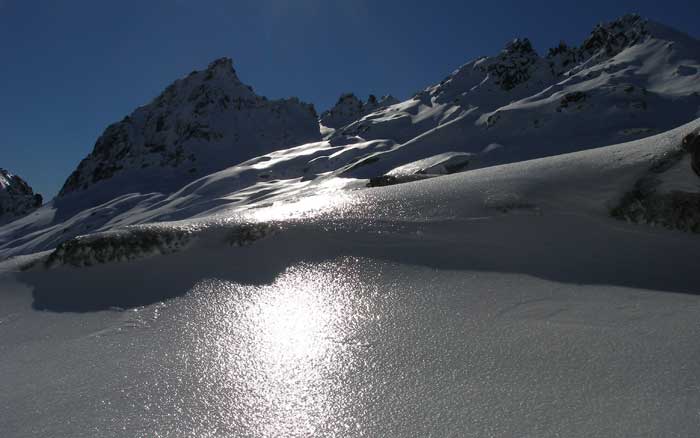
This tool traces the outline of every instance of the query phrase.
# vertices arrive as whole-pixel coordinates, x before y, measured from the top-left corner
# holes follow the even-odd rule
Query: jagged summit
[[[311,104],[302,103],[296,98],[273,100],[255,94],[252,88],[238,80],[231,58],[221,58],[211,62],[205,70],[191,72],[187,77],[175,81],[150,103],[137,109],[123,120],[108,127],[97,141],[93,150],[70,176],[59,193],[59,197],[101,185],[98,197],[106,199],[127,191],[172,191],[201,175],[213,172],[269,151],[317,140],[320,136],[315,109]],[[108,187],[103,183],[109,180],[115,182]]]
[[[330,128],[338,128],[363,117],[368,114],[379,109],[398,103],[397,99],[390,95],[382,96],[379,100],[375,95],[370,94],[367,101],[365,102],[358,98],[352,93],[342,93],[334,107],[326,111],[321,115],[320,122],[322,125]]]
[[[0,167],[0,223],[4,223],[25,215],[33,211],[42,205],[42,195],[34,193],[32,188],[21,178]]]
[[[628,14],[617,20],[607,23],[598,24],[581,46],[580,49],[582,55],[592,57],[601,53],[609,57],[616,55],[626,48],[641,42],[643,38],[650,34],[646,28],[648,21],[644,19],[637,14]]]

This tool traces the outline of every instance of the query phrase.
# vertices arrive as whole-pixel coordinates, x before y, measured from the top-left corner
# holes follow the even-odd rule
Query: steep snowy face
[[[356,97],[353,93],[346,93],[341,95],[334,107],[326,111],[321,115],[320,122],[323,126],[330,128],[339,128],[359,119],[368,114],[379,109],[387,107],[399,102],[396,98],[390,95],[385,95],[379,99],[374,95],[370,95],[366,103]]]
[[[70,176],[59,193],[60,197],[99,186],[108,200],[116,194],[132,191],[171,191],[202,175],[227,167],[273,150],[318,140],[320,136],[316,113],[312,105],[303,103],[297,99],[269,100],[256,94],[238,79],[230,59],[222,58],[211,63],[206,70],[193,72],[185,78],[176,81],[151,103],[137,109],[123,120],[108,127],[98,140],[93,150]]]
[[[30,213],[42,205],[42,196],[34,193],[32,188],[22,179],[18,176],[11,174],[6,170],[0,168],[0,223],[4,223],[25,215]]]

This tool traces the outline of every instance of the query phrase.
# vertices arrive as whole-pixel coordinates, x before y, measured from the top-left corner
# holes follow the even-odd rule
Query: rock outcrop
[[[42,205],[42,195],[34,193],[33,189],[20,177],[0,168],[0,223],[5,223],[30,213]]]
[[[334,107],[324,112],[321,116],[320,121],[322,125],[331,128],[339,128],[357,120],[379,109],[385,108],[398,102],[398,100],[390,95],[383,96],[379,99],[374,95],[370,95],[365,103],[359,99],[352,93],[346,93],[341,95]]]

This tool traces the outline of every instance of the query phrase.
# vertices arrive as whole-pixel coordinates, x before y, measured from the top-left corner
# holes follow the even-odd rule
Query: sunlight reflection
[[[213,280],[200,283],[193,292],[200,305],[187,333],[190,338],[186,343],[196,346],[195,354],[198,396],[211,398],[198,403],[215,407],[207,412],[207,421],[227,425],[216,429],[218,434],[244,430],[253,431],[252,436],[312,436],[316,434],[336,435],[326,429],[346,401],[337,387],[338,380],[354,367],[354,350],[357,346],[345,340],[355,338],[357,328],[368,305],[353,291],[352,269],[340,272],[337,265],[308,267],[303,265],[288,270],[268,286],[245,286],[225,281]]]
[[[342,178],[334,178],[317,187],[315,195],[307,195],[293,201],[284,201],[261,208],[256,208],[246,211],[244,215],[247,219],[258,222],[265,222],[292,219],[307,219],[330,213],[342,217],[350,208],[354,197],[344,189],[353,184]]]

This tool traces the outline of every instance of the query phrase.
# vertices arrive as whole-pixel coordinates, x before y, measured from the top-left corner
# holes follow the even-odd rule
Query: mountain
[[[96,198],[96,202],[105,201],[124,193],[143,191],[170,192],[199,177],[274,150],[320,139],[316,113],[312,105],[303,103],[296,99],[269,100],[254,93],[253,89],[240,81],[233,68],[231,59],[223,58],[212,62],[204,71],[195,71],[167,87],[164,92],[147,105],[140,107],[121,121],[109,126],[96,142],[94,149],[68,178],[59,193],[59,199],[78,193],[81,198],[90,197]]]
[[[138,144],[133,122],[123,124],[125,141],[104,139],[111,152],[100,159],[101,150],[59,197],[0,229],[0,427],[3,437],[158,436],[535,436],[696,436],[700,426],[698,288],[700,197],[696,144],[700,129],[696,91],[700,53],[696,40],[630,15],[597,28],[580,47],[558,46],[542,58],[525,38],[514,40],[498,55],[474,61],[407,100],[368,113],[354,99],[340,105],[357,119],[335,129],[315,123],[314,141],[285,145],[245,159],[231,151],[221,159],[242,160],[201,176],[187,173],[188,166],[215,158],[203,133],[187,166],[162,151],[119,156],[120,144]],[[192,116],[187,102],[173,102],[172,111]],[[243,112],[225,113],[237,121]],[[174,178],[161,186],[156,178]],[[264,134],[281,139],[279,130]],[[123,167],[110,170],[111,159]]]
[[[496,56],[479,58],[464,65],[438,84],[427,88],[406,101],[381,109],[336,130],[330,139],[335,145],[346,141],[390,139],[396,146],[368,157],[361,170],[347,175],[363,177],[382,175],[403,164],[447,152],[472,154],[471,168],[535,158],[632,140],[668,130],[700,116],[700,41],[634,14],[610,23],[598,25],[579,47],[568,47],[564,42],[541,57],[526,38],[513,40]]]
[[[34,193],[32,188],[21,178],[0,167],[0,223],[5,223],[26,215],[39,208],[42,204],[42,195]]]
[[[630,142],[666,132],[700,117],[700,42],[686,35],[632,14],[610,23],[598,25],[579,47],[562,43],[541,57],[526,38],[513,39],[497,56],[482,57],[465,64],[442,81],[419,92],[407,100],[392,104],[391,98],[362,100],[348,93],[318,119],[312,108],[295,100],[269,101],[256,96],[236,78],[229,59],[214,62],[208,69],[178,81],[153,102],[107,130],[92,153],[69,178],[59,196],[33,214],[0,228],[0,258],[50,249],[71,238],[145,223],[179,221],[212,214],[244,214],[271,205],[281,205],[321,194],[336,194],[356,189],[389,185],[542,157]],[[659,214],[632,211],[626,206],[618,214],[639,222]],[[203,129],[197,121],[206,119],[210,128]],[[681,229],[693,230],[694,219]]]

